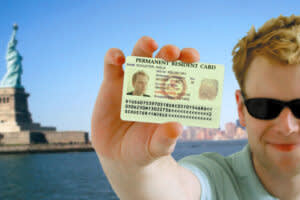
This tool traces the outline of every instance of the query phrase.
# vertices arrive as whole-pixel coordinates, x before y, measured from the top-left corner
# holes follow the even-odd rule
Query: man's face
[[[145,90],[146,90],[148,81],[148,77],[144,75],[137,75],[135,82],[133,82],[134,91],[136,95],[140,95],[144,94]]]
[[[241,124],[246,127],[248,135],[248,139],[251,150],[253,154],[253,160],[256,168],[258,167],[262,168],[275,175],[289,177],[300,173],[300,120],[296,118],[288,107],[285,107],[278,116],[277,118],[270,120],[263,120],[252,117],[248,112],[244,104],[239,89],[236,92],[236,99],[238,106],[238,111]],[[248,98],[255,98],[260,97],[271,98],[285,101],[289,101],[293,99],[300,99],[300,65],[289,65],[289,66],[270,61],[263,57],[255,57],[250,65],[248,73],[245,80],[245,93]],[[295,143],[299,144],[296,148],[290,151],[284,151],[274,147],[272,144],[295,144]]]

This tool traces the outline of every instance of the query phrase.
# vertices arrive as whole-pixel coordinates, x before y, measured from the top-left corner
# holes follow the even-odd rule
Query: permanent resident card
[[[196,126],[208,128],[219,128],[223,86],[224,78],[224,65],[203,63],[199,62],[191,63],[184,63],[180,61],[165,61],[164,59],[129,56],[126,59],[122,98],[121,115],[121,119],[127,121],[148,122],[152,123],[179,122],[183,125],[188,126]]]

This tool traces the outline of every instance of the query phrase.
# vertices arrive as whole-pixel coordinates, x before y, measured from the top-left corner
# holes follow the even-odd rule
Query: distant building
[[[244,127],[242,127],[239,123],[239,119],[235,122],[239,124],[232,123],[234,122],[229,122],[225,124],[225,130],[221,130],[220,128],[216,129],[209,128],[193,127],[186,127],[183,132],[179,138],[179,140],[189,141],[198,140],[226,140],[243,139],[247,139],[247,135]]]

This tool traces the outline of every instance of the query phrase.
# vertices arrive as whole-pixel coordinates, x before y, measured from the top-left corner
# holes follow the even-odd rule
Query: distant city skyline
[[[225,65],[225,72],[221,113],[220,128],[225,130],[225,123],[234,122],[238,119],[234,93],[239,87],[232,71],[231,52],[234,46],[249,30],[253,24],[258,29],[266,20],[281,15],[299,14],[300,9],[296,6],[298,2],[294,0],[285,2],[275,0],[243,2],[235,0],[231,1],[212,1],[206,2],[193,0],[184,3],[177,1],[152,1],[145,7],[138,1],[103,1],[90,0],[83,2],[79,0],[62,0],[40,1],[28,0],[24,1],[12,0],[0,2],[0,78],[2,79],[6,71],[6,62],[5,57],[8,42],[12,32],[12,25],[16,23],[20,26],[17,35],[18,44],[17,48],[23,58],[22,63],[23,67],[22,84],[31,95],[28,99],[29,106],[33,120],[48,126],[55,126],[59,130],[80,130],[90,132],[90,124],[92,112],[96,97],[103,78],[103,69],[104,55],[110,47],[120,48],[126,56],[130,55],[133,47],[140,37],[147,35],[155,39],[160,47],[171,43],[181,48],[192,47],[198,50],[200,54],[200,62],[212,63]]]
[[[226,123],[225,125],[225,129],[223,130],[219,128],[219,129],[206,128],[196,127],[185,127],[182,134],[180,135],[179,140],[186,141],[208,140],[235,140],[246,139],[248,138],[247,133],[245,127],[241,126],[239,120],[238,121],[237,119],[235,123],[231,122]]]

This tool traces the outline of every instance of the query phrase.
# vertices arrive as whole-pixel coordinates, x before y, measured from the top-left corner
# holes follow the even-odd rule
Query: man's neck
[[[252,156],[251,155],[252,158],[255,171],[262,184],[269,193],[275,197],[279,198],[281,200],[300,200],[300,174],[298,175],[289,177],[281,175],[277,172],[277,173],[273,170],[267,169],[260,165],[259,161]]]
[[[142,96],[143,94],[144,93],[139,93],[135,91],[133,91],[133,95],[138,96]]]

